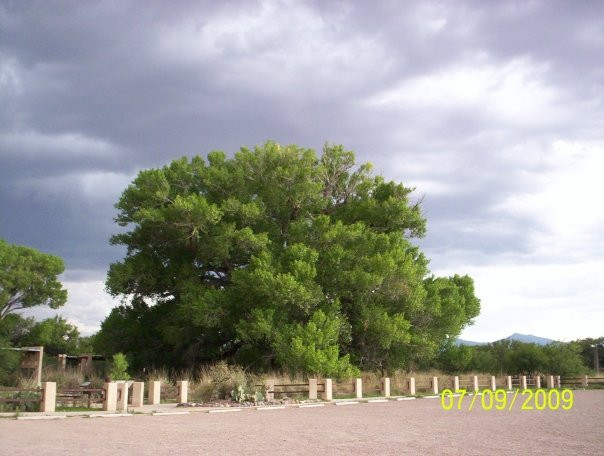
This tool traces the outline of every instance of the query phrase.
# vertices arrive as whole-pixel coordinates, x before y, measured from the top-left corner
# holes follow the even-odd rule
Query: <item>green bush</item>
[[[113,357],[110,370],[108,374],[112,380],[128,380],[131,378],[127,371],[128,367],[128,363],[126,357],[123,353],[115,353]]]

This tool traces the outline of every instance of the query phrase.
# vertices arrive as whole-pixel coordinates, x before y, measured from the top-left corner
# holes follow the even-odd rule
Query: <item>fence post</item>
[[[588,376],[586,375],[584,375],[582,379],[582,385],[583,387],[587,387],[588,385]]]
[[[432,383],[433,394],[437,394],[439,393],[438,382],[438,378],[433,376]]]
[[[127,382],[117,383],[117,400],[116,409],[122,411],[127,410],[128,400],[128,386],[129,386]]]
[[[537,389],[541,388],[541,377],[542,376],[538,375],[534,377],[535,385],[535,386]]]
[[[454,392],[460,391],[459,390],[459,376],[454,376],[453,381],[453,388]]]
[[[274,400],[275,379],[269,379],[265,381],[266,399],[268,401]]]
[[[390,397],[390,378],[386,377],[382,379],[382,386],[381,393],[383,397]]]
[[[416,394],[416,386],[415,379],[414,377],[410,377],[409,380],[409,393],[411,396],[415,396]]]
[[[131,405],[134,407],[142,407],[144,403],[144,382],[134,382],[132,385],[132,396]]]
[[[497,388],[496,383],[496,378],[495,376],[491,376],[491,389],[492,391],[496,391]]]
[[[362,379],[360,378],[356,378],[354,384],[354,389],[356,394],[356,398],[360,400],[363,396],[362,391]]]
[[[117,384],[114,382],[108,382],[110,383],[105,383],[103,388],[104,390],[103,411],[111,411],[113,412],[116,411],[117,395]]]
[[[309,378],[308,381],[308,399],[311,400],[315,400],[317,399],[318,387],[318,380],[315,378]]]
[[[67,355],[65,354],[60,354],[56,356],[59,358],[58,359],[58,363],[59,369],[64,371],[66,369],[66,365]]]
[[[178,395],[177,399],[178,403],[184,403],[188,402],[188,381],[177,381]]]
[[[148,405],[155,405],[160,403],[161,393],[161,381],[149,381],[148,392]]]
[[[326,401],[332,401],[333,397],[332,383],[332,379],[324,379],[325,387],[324,395],[323,399]]]
[[[479,389],[478,382],[478,378],[477,376],[473,376],[473,388],[474,392],[477,392]]]
[[[55,412],[56,400],[56,382],[42,382],[41,385],[42,392],[41,390],[40,412]]]
[[[546,378],[547,384],[547,388],[549,389],[553,389],[554,387],[554,376],[552,375],[548,375]]]
[[[523,389],[527,389],[527,379],[525,375],[521,376],[521,388]]]
[[[556,377],[556,386],[557,388],[561,388],[561,377],[562,376],[558,375]]]
[[[512,390],[513,386],[512,385],[512,378],[511,376],[507,376],[507,388],[508,390]]]

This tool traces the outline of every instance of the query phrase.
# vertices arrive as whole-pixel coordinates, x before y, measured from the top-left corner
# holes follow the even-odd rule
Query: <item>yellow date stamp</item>
[[[471,411],[476,407],[486,410],[512,411],[516,405],[523,411],[540,410],[569,410],[573,407],[574,399],[573,391],[569,389],[560,390],[556,389],[547,390],[543,389],[528,389],[509,391],[498,389],[494,391],[487,389],[480,391],[469,393],[464,389],[453,391],[449,389],[444,389],[441,394],[441,405],[444,410],[466,410]]]

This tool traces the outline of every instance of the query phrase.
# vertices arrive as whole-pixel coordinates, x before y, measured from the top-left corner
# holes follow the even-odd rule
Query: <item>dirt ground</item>
[[[512,411],[485,411],[478,407],[471,411],[443,410],[439,399],[427,399],[382,403],[366,403],[344,406],[327,405],[321,408],[292,408],[266,411],[246,410],[235,413],[193,413],[186,415],[158,416],[138,415],[120,418],[94,418],[72,417],[60,420],[28,421],[0,419],[0,454],[21,455],[61,455],[70,454],[103,455],[107,454],[152,455],[172,454],[235,455],[379,454],[396,455],[409,454],[448,455],[593,455],[604,454],[604,390],[598,391],[575,391],[575,403],[571,410],[521,411],[518,402]]]

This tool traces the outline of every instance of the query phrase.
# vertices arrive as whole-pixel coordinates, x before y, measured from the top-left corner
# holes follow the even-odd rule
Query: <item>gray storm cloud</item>
[[[602,266],[604,221],[596,197],[603,189],[595,170],[603,169],[604,71],[600,63],[604,50],[604,5],[600,2],[442,2],[368,3],[263,1],[259,2],[1,2],[0,8],[0,236],[11,242],[32,246],[64,257],[67,265],[65,280],[72,294],[62,313],[92,332],[114,304],[104,293],[102,282],[109,263],[124,253],[107,242],[115,231],[113,203],[139,170],[162,165],[182,155],[204,154],[216,148],[229,152],[270,139],[320,149],[325,141],[340,143],[355,151],[359,161],[373,161],[377,172],[415,187],[429,221],[429,235],[420,241],[436,273],[474,273],[484,312],[464,337],[490,340],[521,330],[555,338],[597,335],[604,312],[593,304],[604,291],[596,282],[582,283],[579,278]],[[536,315],[545,303],[573,314],[571,319],[561,311],[543,327],[536,317],[520,329],[514,316],[502,317],[506,306],[524,308]],[[555,296],[534,297],[552,280],[567,280],[567,286]],[[504,287],[495,279],[515,281],[516,287]]]

